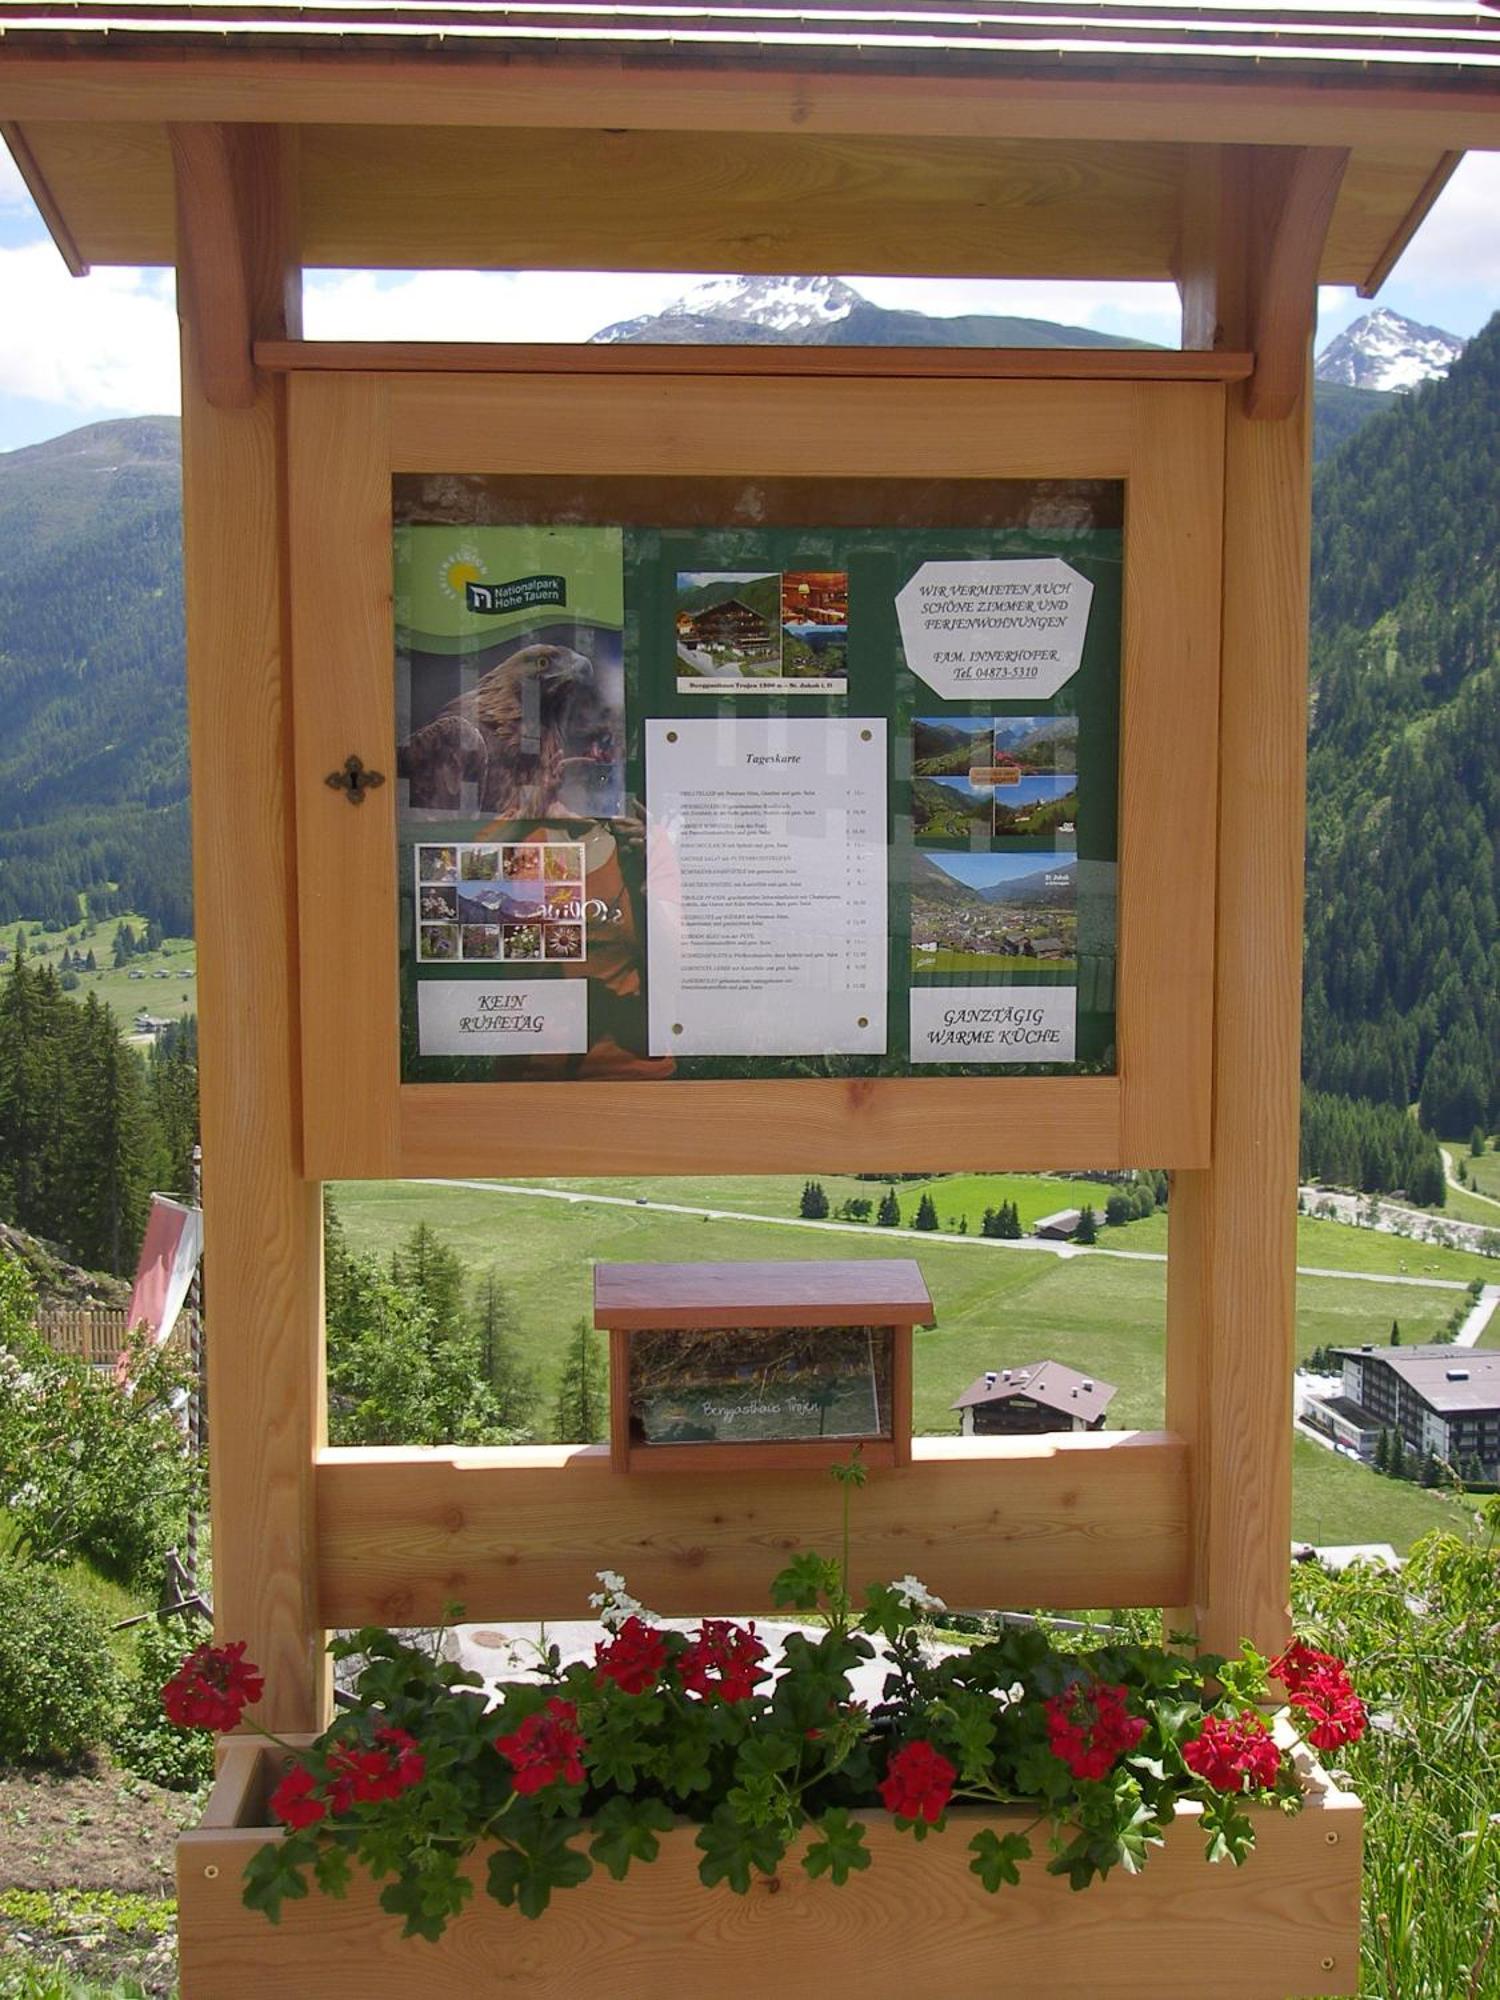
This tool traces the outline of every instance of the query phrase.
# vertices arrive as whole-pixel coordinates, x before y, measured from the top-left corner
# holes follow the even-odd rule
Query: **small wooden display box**
[[[914,1260],[600,1265],[595,1267],[595,1325],[610,1331],[612,1465],[618,1471],[712,1468],[785,1469],[844,1460],[858,1443],[865,1464],[891,1466],[911,1463],[912,1327],[935,1323],[930,1295]]]

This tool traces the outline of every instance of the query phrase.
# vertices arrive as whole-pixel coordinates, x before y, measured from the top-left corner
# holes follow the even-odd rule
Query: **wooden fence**
[[[58,1353],[77,1356],[96,1365],[112,1365],[126,1344],[128,1335],[126,1308],[90,1307],[44,1310],[37,1315],[36,1326],[41,1337]],[[187,1316],[180,1316],[167,1343],[174,1352],[188,1357],[190,1333]]]

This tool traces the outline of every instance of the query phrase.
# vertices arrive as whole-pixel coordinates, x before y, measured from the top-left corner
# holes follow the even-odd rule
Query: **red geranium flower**
[[[587,1745],[577,1726],[577,1711],[575,1705],[556,1697],[548,1700],[545,1710],[529,1715],[513,1733],[495,1740],[495,1747],[513,1767],[513,1788],[522,1795],[538,1791],[559,1780],[573,1784],[582,1783],[586,1777],[580,1755]]]
[[[940,1818],[951,1796],[957,1775],[956,1767],[927,1740],[916,1740],[905,1745],[890,1757],[887,1776],[878,1786],[885,1807],[900,1817],[934,1823]]]
[[[666,1644],[663,1635],[645,1624],[638,1616],[628,1617],[611,1642],[596,1644],[595,1655],[596,1680],[612,1680],[625,1694],[639,1694],[655,1686],[666,1658]]]
[[[258,1668],[244,1660],[246,1642],[238,1641],[223,1646],[201,1645],[189,1654],[161,1690],[162,1707],[170,1720],[179,1726],[226,1732],[238,1726],[245,1708],[261,1698],[265,1682]]]
[[[1208,1717],[1199,1736],[1183,1746],[1182,1753],[1186,1766],[1218,1792],[1239,1792],[1272,1787],[1281,1767],[1282,1755],[1263,1719],[1252,1710],[1245,1710],[1237,1718]]]
[[[329,1799],[335,1814],[345,1813],[355,1803],[376,1803],[394,1799],[425,1776],[425,1760],[407,1731],[387,1726],[375,1732],[376,1747],[365,1747],[357,1744],[336,1746],[328,1755]]]
[[[767,1657],[767,1648],[756,1638],[753,1622],[748,1628],[736,1626],[731,1621],[704,1619],[695,1637],[678,1657],[676,1671],[683,1690],[708,1698],[718,1695],[730,1704],[753,1697],[758,1682],[769,1676],[759,1663]]]
[[[319,1793],[318,1781],[306,1766],[296,1765],[271,1794],[270,1806],[272,1812],[284,1825],[299,1831],[325,1818],[326,1806]]]
[[[1120,1755],[1136,1747],[1147,1729],[1145,1720],[1127,1713],[1128,1690],[1122,1685],[1097,1681],[1076,1683],[1044,1704],[1050,1749],[1078,1780],[1096,1781],[1106,1777]]]
[[[1317,1650],[1296,1639],[1272,1665],[1269,1672],[1287,1687],[1291,1705],[1300,1711],[1305,1720],[1307,1741],[1319,1750],[1332,1750],[1361,1739],[1367,1726],[1367,1709],[1355,1692],[1346,1665],[1335,1656]]]

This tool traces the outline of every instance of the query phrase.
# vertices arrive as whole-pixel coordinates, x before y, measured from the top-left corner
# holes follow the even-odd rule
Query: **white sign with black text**
[[[535,1054],[583,1053],[588,1048],[587,981],[580,977],[422,981],[417,987],[420,1054],[427,1056],[522,1057]]]
[[[1038,1064],[1075,1061],[1077,988],[1066,986],[991,987],[935,986],[912,988],[910,995],[910,1060],[912,1064]]]

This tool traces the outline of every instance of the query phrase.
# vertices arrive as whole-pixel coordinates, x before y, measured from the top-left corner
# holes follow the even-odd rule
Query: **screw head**
[[[206,1864],[203,1871],[205,1879],[210,1880],[214,1880],[218,1878],[220,1870],[217,1864]]]
[[[1339,1834],[1335,1831],[1330,1831],[1325,1834],[1325,1843],[1331,1846],[1338,1844],[1339,1840]]]
[[[1321,1969],[1326,1972],[1333,1970],[1336,1962],[1333,1955],[1327,1955],[1322,1958],[1320,1962]]]

